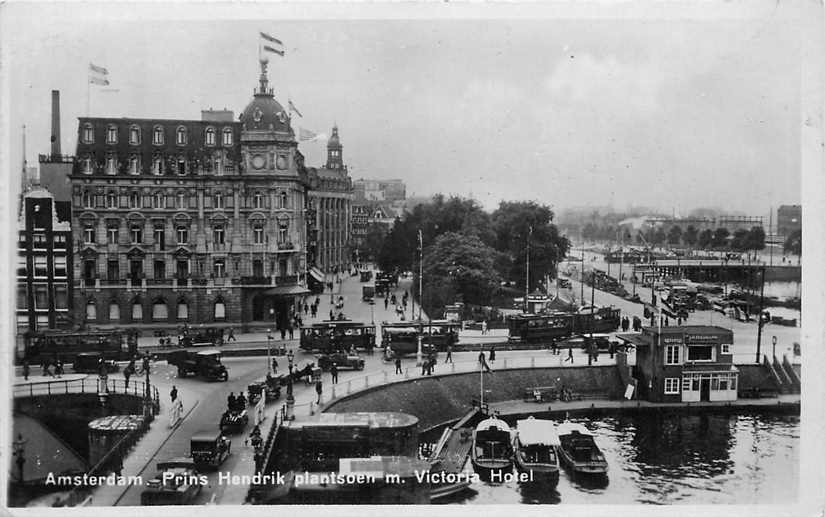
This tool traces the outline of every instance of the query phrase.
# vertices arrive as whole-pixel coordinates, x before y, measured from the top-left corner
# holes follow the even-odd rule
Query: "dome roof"
[[[340,143],[338,134],[338,130],[337,123],[332,129],[332,133],[328,141],[328,147],[331,147],[340,146]]]
[[[264,93],[256,92],[253,99],[244,110],[241,116],[242,128],[245,131],[271,131],[292,133],[289,124],[288,114],[280,104],[276,101],[271,93]]]

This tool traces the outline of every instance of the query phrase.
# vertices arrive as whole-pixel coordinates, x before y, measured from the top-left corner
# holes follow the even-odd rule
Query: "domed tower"
[[[255,90],[253,99],[246,107],[240,117],[241,125],[241,148],[243,168],[242,174],[270,173],[298,175],[296,160],[297,144],[290,123],[289,114],[274,97],[273,89],[269,87],[267,72],[268,59],[264,56],[260,60],[261,70],[259,87]]]
[[[328,155],[326,166],[327,169],[344,169],[342,154],[342,145],[340,144],[337,125],[336,123],[332,129],[332,133],[327,145]]]

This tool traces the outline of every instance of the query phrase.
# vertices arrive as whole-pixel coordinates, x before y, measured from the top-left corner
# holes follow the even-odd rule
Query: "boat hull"
[[[505,474],[511,473],[513,469],[513,462],[506,460],[487,460],[483,459],[479,460],[473,459],[472,463],[474,471],[478,474],[481,479],[485,481],[490,481],[501,480]]]
[[[607,474],[608,470],[608,466],[606,462],[585,462],[575,460],[562,446],[559,450],[559,455],[561,458],[563,464],[572,471],[577,474],[593,476],[603,476]]]
[[[536,481],[545,481],[554,484],[558,483],[559,477],[559,465],[532,463],[524,463],[517,460],[515,463],[515,467],[519,472],[531,474],[531,478]]]

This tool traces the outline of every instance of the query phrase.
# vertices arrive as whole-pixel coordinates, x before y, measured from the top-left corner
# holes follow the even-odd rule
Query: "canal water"
[[[592,431],[609,464],[609,474],[605,481],[575,479],[564,468],[555,489],[538,482],[525,483],[513,482],[498,484],[477,482],[462,496],[443,502],[457,504],[709,504],[791,503],[797,499],[800,425],[798,416],[753,413],[733,415],[719,414],[692,415],[651,413],[602,418],[598,420],[570,419],[584,424]],[[473,467],[468,461],[466,468],[470,473]],[[512,425],[514,420],[505,418]]]

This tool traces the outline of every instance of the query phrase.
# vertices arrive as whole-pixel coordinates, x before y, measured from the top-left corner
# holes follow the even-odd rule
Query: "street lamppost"
[[[293,392],[293,380],[292,376],[294,356],[292,349],[290,349],[287,355],[289,372],[287,388],[286,405],[286,420],[290,421],[294,419],[294,406],[295,402]]]
[[[773,335],[775,336],[772,336],[773,357],[775,358],[776,356],[776,352],[777,336]],[[760,317],[761,319],[761,314]]]
[[[369,302],[371,313],[371,324],[373,325],[375,324],[374,317],[374,307],[375,303],[374,299],[370,299]]]
[[[18,480],[20,484],[24,484],[24,477],[23,470],[26,459],[25,458],[25,445],[27,441],[23,439],[22,433],[18,433],[17,440],[13,441],[13,455],[14,455],[18,471]]]
[[[271,351],[271,346],[273,338],[271,329],[267,329],[267,340],[268,345],[267,350],[267,364],[268,372],[272,374]]]
[[[422,298],[423,284],[423,239],[422,232],[419,228],[418,233],[419,269],[419,329],[417,342],[416,365],[421,366],[423,362],[422,337],[423,329],[422,318],[423,296]]]
[[[149,354],[147,351],[143,359],[143,367],[145,375],[145,385],[144,408],[144,416],[148,418],[154,418],[154,413],[152,405],[151,389],[149,377],[150,371],[150,363]]]

